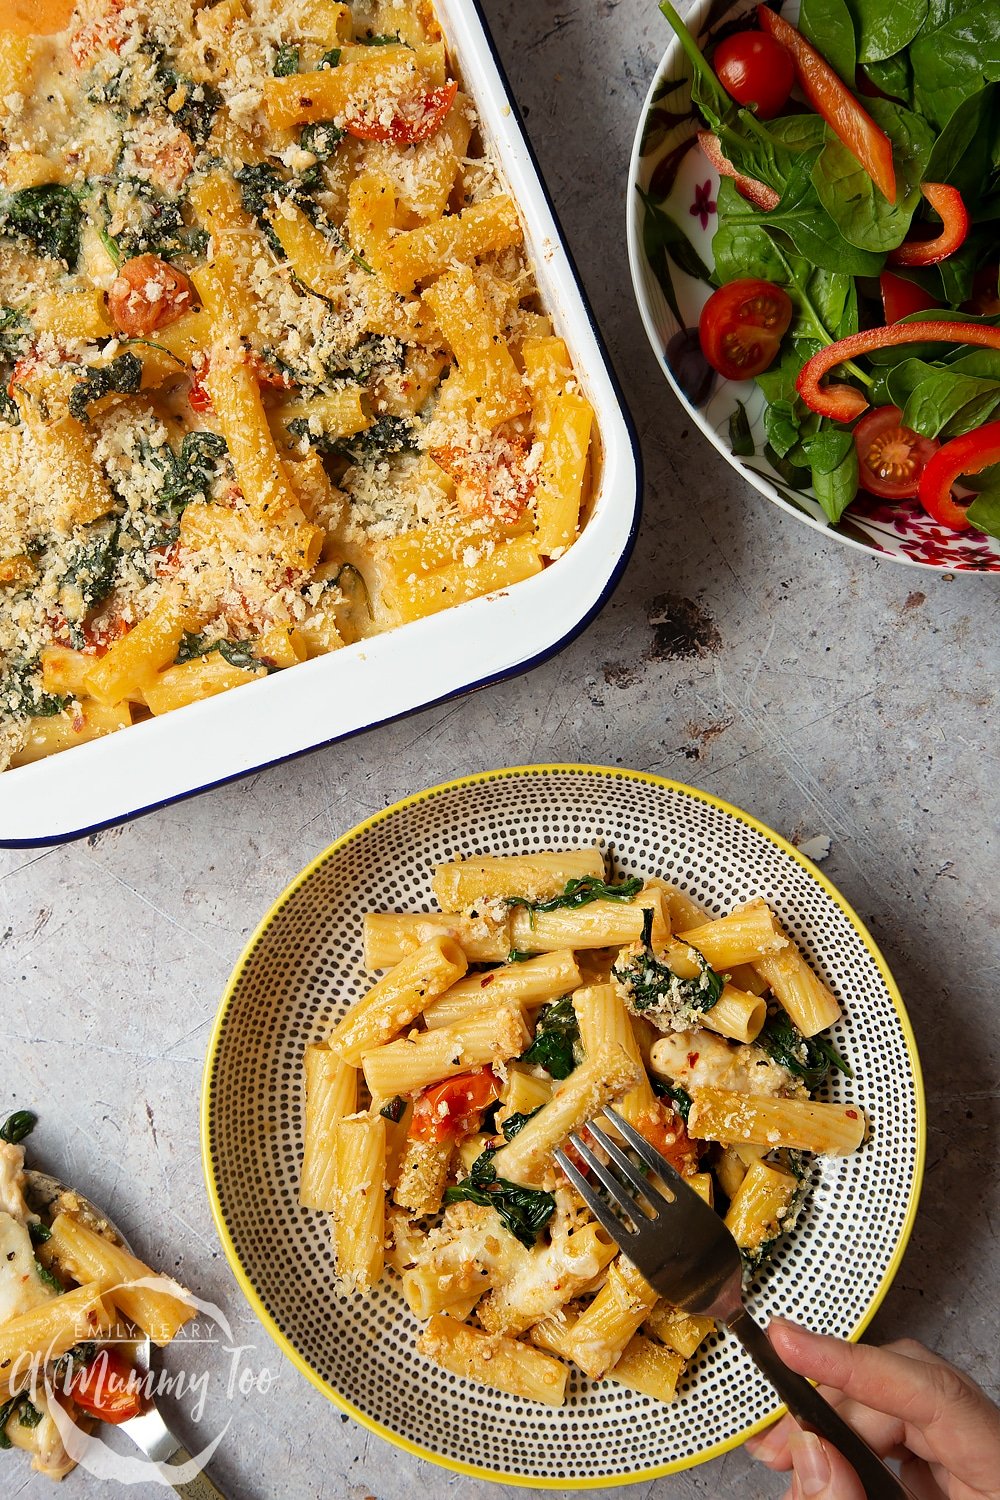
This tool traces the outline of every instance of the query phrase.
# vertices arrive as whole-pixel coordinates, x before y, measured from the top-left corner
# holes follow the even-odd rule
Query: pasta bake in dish
[[[19,765],[531,577],[560,557],[576,538],[590,490],[594,416],[535,290],[517,206],[498,177],[427,0],[135,0],[79,0],[67,28],[47,38],[0,33],[0,764]]]
[[[715,920],[678,889],[657,878],[609,879],[599,847],[551,853],[473,858],[437,866],[433,881],[438,913],[367,913],[364,924],[365,967],[384,974],[304,1057],[305,1121],[300,1191],[302,1206],[329,1214],[340,1283],[363,1294],[391,1269],[413,1314],[426,1324],[419,1347],[448,1370],[522,1398],[559,1406],[565,1398],[570,1362],[595,1381],[608,1377],[663,1401],[672,1399],[685,1364],[713,1325],[663,1302],[595,1221],[553,1160],[554,1151],[607,1102],[614,1105],[723,1214],[752,1271],[795,1220],[807,1189],[806,1153],[848,1155],[863,1144],[868,1126],[862,1110],[815,1098],[831,1067],[853,1076],[825,1034],[842,1014],[837,1000],[760,897]]]

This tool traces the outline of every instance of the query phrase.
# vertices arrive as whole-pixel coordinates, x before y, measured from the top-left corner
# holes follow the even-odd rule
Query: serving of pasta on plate
[[[42,37],[0,30],[0,659],[0,764],[18,766],[530,578],[561,556],[577,537],[590,490],[593,412],[537,295],[517,204],[504,186],[426,0],[135,0],[79,0],[64,30]]]
[[[794,1222],[808,1190],[807,1154],[846,1156],[864,1144],[868,1126],[862,1108],[817,1099],[830,1068],[852,1073],[825,1033],[841,1016],[840,1004],[760,897],[715,920],[679,889],[656,877],[609,880],[602,851],[595,845],[554,853],[469,858],[438,865],[432,879],[439,912],[365,914],[365,967],[384,974],[304,1056],[305,1124],[299,1199],[304,1207],[329,1214],[340,1285],[363,1295],[390,1271],[412,1313],[425,1324],[418,1347],[425,1356],[451,1372],[527,1400],[562,1405],[572,1364],[593,1380],[610,1379],[662,1401],[672,1400],[686,1363],[713,1326],[660,1299],[589,1213],[553,1160],[554,1151],[602,1106],[611,1102],[725,1217],[751,1273]]]
[[[32,1112],[20,1110],[0,1125],[0,1449],[18,1448],[32,1455],[32,1468],[53,1480],[63,1479],[74,1467],[74,1437],[101,1422],[118,1425],[138,1416],[145,1408],[144,1373],[137,1363],[137,1349],[146,1339],[165,1347],[195,1315],[195,1302],[180,1284],[152,1270],[123,1246],[112,1227],[71,1189],[41,1199],[24,1166],[24,1141],[37,1122]]]

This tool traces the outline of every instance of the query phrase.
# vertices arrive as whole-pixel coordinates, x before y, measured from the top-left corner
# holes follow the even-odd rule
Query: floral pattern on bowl
[[[977,531],[955,532],[936,523],[916,501],[885,503],[861,492],[837,524],[830,525],[809,485],[793,486],[770,463],[764,453],[763,394],[753,382],[734,383],[715,375],[701,354],[696,331],[700,312],[711,291],[712,241],[715,231],[718,176],[696,142],[700,122],[690,103],[690,65],[678,42],[673,38],[654,77],[642,114],[631,160],[627,217],[629,259],[634,288],[647,335],[668,380],[706,436],[756,489],[784,510],[846,544],[902,563],[945,571],[1000,572],[1000,541]],[[730,31],[747,12],[746,0],[700,0],[686,17],[689,28],[703,40]],[[784,11],[790,21],[797,20],[798,0],[790,0]]]

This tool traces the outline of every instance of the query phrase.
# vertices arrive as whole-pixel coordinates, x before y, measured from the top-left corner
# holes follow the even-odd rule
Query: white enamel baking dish
[[[576,636],[607,601],[628,561],[638,522],[641,475],[637,443],[613,373],[543,184],[478,4],[465,0],[437,0],[438,13],[465,84],[476,100],[483,128],[522,212],[539,286],[597,415],[601,457],[592,512],[578,543],[543,573],[501,593],[471,602],[108,737],[0,775],[0,846],[56,844],[525,670],[552,654]]]

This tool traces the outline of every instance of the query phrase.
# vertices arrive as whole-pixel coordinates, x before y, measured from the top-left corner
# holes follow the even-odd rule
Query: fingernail
[[[813,1433],[797,1432],[790,1439],[789,1448],[793,1463],[794,1473],[802,1495],[806,1497],[820,1496],[826,1491],[832,1480],[832,1470],[821,1442]]]
[[[773,1430],[747,1440],[745,1447],[753,1459],[764,1464],[769,1464],[778,1455],[784,1440]]]

